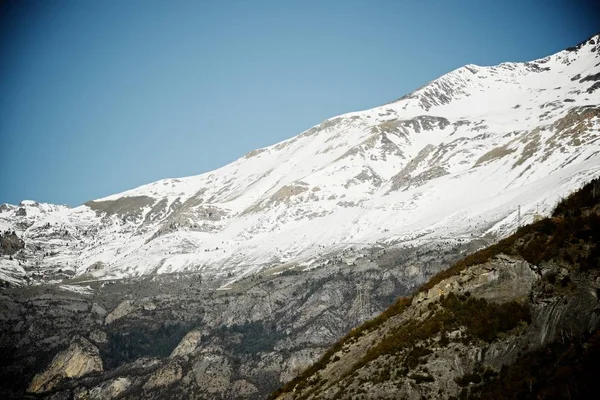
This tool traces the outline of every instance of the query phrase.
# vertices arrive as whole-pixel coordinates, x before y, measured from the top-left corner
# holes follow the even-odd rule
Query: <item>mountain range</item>
[[[600,187],[597,180],[572,196],[564,198],[600,174],[600,34],[577,45],[539,60],[486,67],[466,65],[387,105],[334,117],[288,140],[250,153],[223,168],[193,177],[163,180],[73,207],[26,201],[0,206],[0,398],[104,399],[171,398],[219,399],[280,397],[290,398],[384,398],[403,393],[408,398],[496,398],[506,384],[511,393],[547,393],[533,380],[548,381],[554,372],[528,356],[545,351],[539,358],[572,371],[589,349],[597,350],[598,253],[597,221]],[[579,385],[554,379],[573,394]]]
[[[489,236],[502,237],[538,214],[546,214],[560,199],[600,170],[600,47],[598,35],[579,45],[535,61],[484,67],[468,64],[387,105],[333,117],[293,138],[255,151],[217,170],[197,176],[163,180],[83,204],[77,208],[26,201],[17,206],[5,204],[0,208],[0,231],[13,231],[27,243],[21,262],[1,258],[0,278],[15,285],[49,276],[60,269],[65,276],[130,277],[147,274],[193,271],[235,279],[278,264],[304,268],[319,266],[325,254],[375,245],[409,245],[423,241]]]

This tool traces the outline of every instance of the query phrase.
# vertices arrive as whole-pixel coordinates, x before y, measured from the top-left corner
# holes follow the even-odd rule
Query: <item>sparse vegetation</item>
[[[472,399],[500,400],[507,399],[556,399],[595,398],[594,393],[598,393],[597,386],[597,378],[600,371],[597,361],[600,357],[600,331],[596,331],[582,340],[570,340],[563,343],[557,343],[551,344],[537,351],[526,354],[518,358],[516,362],[509,366],[504,366],[494,379],[488,378],[485,384],[472,389],[468,397]]]
[[[337,342],[314,364],[292,380],[273,393],[269,398],[275,398],[281,394],[296,389],[301,389],[306,387],[308,378],[316,374],[321,370],[325,368],[335,354],[342,350],[345,345],[354,341],[376,327],[379,326],[393,316],[401,313],[412,303],[412,298],[403,298],[398,299],[398,300],[375,319],[367,321],[357,328],[353,329],[344,337]]]
[[[239,343],[231,349],[236,353],[256,354],[273,350],[274,346],[281,337],[281,332],[277,332],[274,326],[263,321],[253,321],[242,324],[237,324],[230,326],[221,326],[216,333],[219,337],[226,337],[232,335],[240,335]]]
[[[136,327],[125,332],[119,331],[110,332],[108,335],[108,341],[106,345],[101,348],[101,355],[105,369],[112,369],[129,362],[144,356],[153,357],[168,357],[183,337],[191,328],[186,324],[162,324],[156,329],[145,329],[141,327]]]
[[[357,379],[361,384],[391,381],[403,377],[414,380],[418,384],[434,383],[435,379],[422,364],[436,354],[437,349],[448,346],[453,342],[482,346],[524,329],[533,320],[528,301],[496,303],[470,295],[450,293],[427,305],[423,318],[412,318],[388,330],[384,337],[368,350],[364,356],[343,374],[338,382],[343,387]],[[484,264],[500,254],[523,258],[540,272],[547,262],[568,266],[559,271],[548,267],[539,284],[540,290],[551,290],[556,295],[573,295],[575,286],[571,274],[580,273],[600,268],[600,179],[596,179],[559,203],[550,218],[545,218],[519,229],[515,234],[495,244],[468,256],[436,275],[418,290],[425,291],[471,266]],[[489,368],[477,368],[454,380],[462,388],[457,397],[462,399],[477,398],[487,399],[518,398],[569,398],[580,393],[579,382],[590,384],[592,373],[582,374],[582,378],[570,378],[581,371],[574,362],[600,350],[600,333],[596,332],[588,342],[590,345],[572,342],[547,347],[546,364],[538,363],[535,358],[539,353],[522,355],[514,366],[504,368],[499,373]],[[403,313],[413,303],[410,297],[400,299],[380,316],[354,329],[344,338],[331,348],[321,360],[288,384],[274,393],[272,397],[293,390],[307,397],[319,388],[311,386],[313,376],[339,357],[333,355],[371,331],[378,329],[392,317]],[[546,390],[542,384],[552,378],[553,391]],[[554,352],[556,346],[563,350]],[[369,364],[369,369],[359,370]]]
[[[426,383],[430,383],[435,381],[435,377],[434,379],[431,375],[425,374],[419,374],[415,373],[408,376],[411,379],[415,380],[417,384]]]
[[[395,328],[379,342],[376,346],[372,347],[362,359],[354,365],[347,375],[361,368],[370,362],[384,355],[391,354],[402,355],[406,349],[403,364],[404,371],[416,368],[420,363],[422,359],[433,352],[429,347],[430,340],[443,331],[449,332],[464,327],[467,340],[479,339],[488,342],[492,342],[502,333],[510,331],[523,322],[528,324],[531,320],[529,309],[524,305],[514,302],[498,304],[475,298],[451,294],[442,298],[439,303],[441,307],[431,316],[420,322],[412,320]]]

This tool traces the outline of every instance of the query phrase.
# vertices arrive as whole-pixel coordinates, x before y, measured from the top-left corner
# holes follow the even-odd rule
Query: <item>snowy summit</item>
[[[578,46],[528,63],[506,63],[490,67],[467,65],[445,75],[390,104],[332,118],[288,140],[249,153],[227,166],[198,176],[162,180],[72,208],[26,201],[17,206],[0,205],[0,232],[13,231],[26,243],[20,259],[4,256],[0,260],[0,279],[16,284],[44,279],[59,270],[68,276],[83,275],[99,278],[138,276],[146,274],[191,271],[235,278],[283,263],[315,268],[325,256],[350,247],[356,251],[371,246],[402,246],[421,241],[457,240],[481,236],[503,237],[521,224],[530,223],[535,214],[547,214],[559,199],[600,173],[600,36],[596,35]]]

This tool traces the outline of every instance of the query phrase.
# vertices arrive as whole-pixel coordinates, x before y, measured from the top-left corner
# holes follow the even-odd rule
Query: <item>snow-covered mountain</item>
[[[255,150],[225,167],[198,176],[162,180],[72,208],[26,201],[17,206],[0,205],[0,231],[13,231],[25,241],[25,248],[15,255],[0,257],[0,279],[16,284],[59,271],[67,276],[88,274],[111,277],[199,270],[207,274],[238,277],[269,266],[293,263],[306,267],[318,265],[325,255],[351,248],[357,255],[363,247],[413,244],[425,240],[457,240],[486,235],[506,235],[520,223],[529,223],[535,214],[547,213],[559,199],[600,173],[600,34],[581,44],[541,59],[525,63],[505,63],[491,67],[467,65],[449,73],[390,104],[329,119],[295,137],[266,148]]]

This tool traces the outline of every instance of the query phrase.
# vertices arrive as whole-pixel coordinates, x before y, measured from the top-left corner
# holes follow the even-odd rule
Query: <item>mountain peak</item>
[[[490,67],[467,64],[431,82],[394,103],[331,118],[288,140],[254,151],[220,169],[197,176],[163,180],[94,201],[73,209],[43,206],[44,212],[19,215],[8,207],[0,208],[0,230],[13,229],[27,241],[41,247],[50,245],[62,252],[61,262],[32,254],[20,277],[33,265],[70,271],[77,275],[99,273],[96,266],[101,265],[106,276],[135,276],[144,274],[199,270],[218,276],[232,275],[232,279],[275,265],[292,263],[306,267],[321,266],[326,258],[347,248],[364,248],[376,243],[387,246],[403,246],[423,240],[432,241],[450,238],[504,236],[518,225],[518,206],[524,219],[551,209],[555,202],[598,171],[600,163],[600,105],[595,92],[600,74],[597,39],[593,38],[580,45],[576,55],[568,50],[528,63],[505,63]]]

